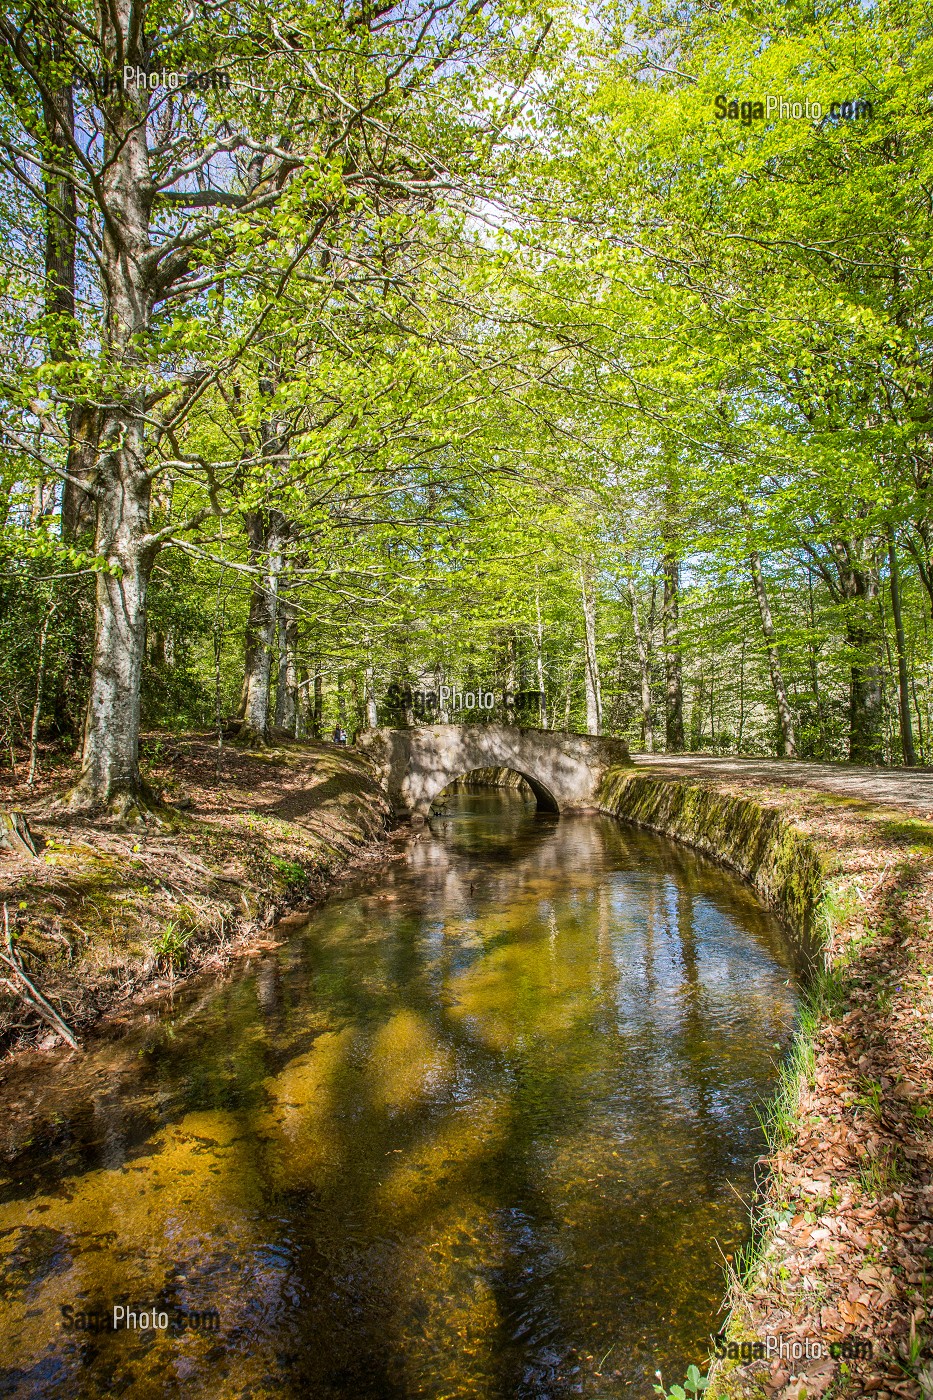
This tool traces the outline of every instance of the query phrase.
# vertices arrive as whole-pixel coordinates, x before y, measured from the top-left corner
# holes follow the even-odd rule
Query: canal
[[[649,1398],[658,1367],[670,1384],[705,1356],[721,1317],[725,1259],[746,1241],[755,1161],[764,1147],[757,1118],[791,1034],[797,996],[789,951],[777,924],[738,879],[675,844],[600,816],[549,817],[512,789],[454,793],[401,858],[349,885],[303,922],[282,926],[276,945],[219,980],[199,979],[127,1034],[13,1080],[0,1164],[0,1395],[306,1397],[310,1400]],[[168,1325],[105,1328],[115,1308]]]

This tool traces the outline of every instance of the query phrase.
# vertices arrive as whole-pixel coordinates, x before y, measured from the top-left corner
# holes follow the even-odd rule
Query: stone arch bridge
[[[631,762],[625,743],[618,739],[476,722],[468,725],[437,725],[403,729],[380,728],[366,732],[357,741],[357,748],[372,761],[398,817],[420,819],[426,817],[435,798],[449,783],[479,768],[504,767],[519,773],[528,782],[541,808],[557,812],[593,809],[602,779],[610,767]]]

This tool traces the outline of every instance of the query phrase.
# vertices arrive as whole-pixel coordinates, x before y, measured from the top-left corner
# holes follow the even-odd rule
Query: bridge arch
[[[541,805],[559,812],[597,808],[600,783],[610,767],[631,763],[625,743],[617,739],[478,722],[472,724],[422,726],[409,729],[378,728],[362,734],[356,746],[370,759],[398,817],[420,819],[427,816],[434,798],[452,781],[476,769],[494,767],[510,768],[525,778]]]
[[[527,784],[535,797],[539,810],[555,813],[559,813],[560,809],[559,803],[553,794],[539,779],[532,775],[507,765],[495,765],[499,769],[513,773]],[[446,788],[461,779],[468,778],[473,774],[483,772],[485,768],[475,768],[466,772],[457,774],[443,782],[431,799],[431,806]]]

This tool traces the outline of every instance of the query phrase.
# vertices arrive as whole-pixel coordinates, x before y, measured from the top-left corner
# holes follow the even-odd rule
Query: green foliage
[[[286,888],[291,892],[300,891],[308,886],[308,874],[300,864],[272,855],[270,859],[272,865],[283,878]]]
[[[815,1052],[814,1043],[821,1018],[821,1000],[818,990],[814,989],[808,995],[799,1012],[796,1030],[789,1055],[781,1065],[778,1087],[773,1097],[759,1117],[771,1154],[777,1153],[791,1141],[796,1130],[801,1085],[812,1087],[815,1068]]]
[[[889,1194],[903,1181],[903,1169],[896,1150],[883,1144],[878,1151],[864,1159],[859,1166],[858,1181],[861,1190],[871,1198],[879,1198]]]
[[[695,1364],[691,1364],[688,1369],[684,1387],[674,1383],[670,1390],[666,1389],[660,1372],[656,1372],[659,1383],[654,1386],[654,1391],[665,1400],[687,1400],[688,1394],[696,1397],[703,1393],[708,1387],[709,1381],[699,1370]]]
[[[0,722],[8,744],[29,734],[42,607],[56,597],[42,733],[78,736],[90,665],[93,579],[118,578],[121,565],[91,540],[63,541],[55,521],[77,410],[148,384],[146,447],[156,548],[148,599],[141,716],[148,726],[213,727],[239,710],[250,608],[270,592],[294,607],[291,647],[300,732],[329,733],[336,723],[405,722],[384,703],[390,684],[494,689],[497,720],[541,721],[503,704],[506,689],[544,690],[546,723],[580,730],[594,720],[584,678],[598,677],[603,730],[663,748],[679,690],[686,747],[705,753],[775,754],[781,746],[774,671],[781,671],[801,758],[903,760],[897,652],[903,646],[918,759],[933,757],[933,533],[929,415],[929,61],[926,11],[914,1],[813,13],[767,0],[742,9],[607,5],[598,26],[533,3],[455,4],[421,33],[417,6],[392,14],[392,61],[373,26],[332,4],[291,6],[287,42],[261,6],[193,16],[173,1],[146,9],[146,33],[165,67],[229,69],[232,91],[159,98],[150,115],[153,175],[187,167],[217,198],[183,210],[181,187],[158,194],[154,218],[165,266],[176,240],[186,270],[137,337],[130,363],[108,349],[98,248],[79,240],[75,315],[49,309],[42,251],[49,213],[30,183],[10,178],[0,201],[0,330],[7,352],[0,374],[5,433],[0,461]],[[721,121],[716,95],[770,93],[824,102],[861,92],[872,74],[872,119]],[[44,160],[39,80],[9,58],[0,121],[8,142]],[[63,10],[65,33],[83,67],[101,68],[92,28]],[[83,179],[75,184],[82,230],[101,226],[97,195]],[[889,546],[900,561],[903,629],[895,631]],[[756,552],[771,615],[770,638],[749,570]],[[214,136],[230,155],[221,173],[203,162]],[[79,123],[99,120],[84,89],[75,94]],[[587,590],[594,620],[589,644],[583,618]],[[270,690],[279,689],[277,635]]]
[[[87,642],[93,616],[93,579],[88,573],[65,579],[47,575],[40,558],[23,555],[0,543],[0,762],[10,761],[11,746],[29,732],[37,691],[37,659],[43,627],[48,623],[45,682],[41,701],[40,734],[60,740],[70,747],[80,730],[87,685]]]
[[[153,950],[160,964],[171,976],[185,965],[188,957],[188,946],[195,931],[193,926],[170,920],[153,941]]]

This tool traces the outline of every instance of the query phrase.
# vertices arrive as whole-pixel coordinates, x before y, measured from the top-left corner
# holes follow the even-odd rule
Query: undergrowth
[[[284,884],[289,891],[295,891],[303,889],[308,883],[308,876],[304,868],[298,863],[274,855],[270,855],[270,862],[283,879]]]
[[[168,972],[173,977],[176,970],[183,968],[188,958],[188,945],[195,931],[193,927],[174,921],[169,921],[153,941],[152,947],[158,961]]]

